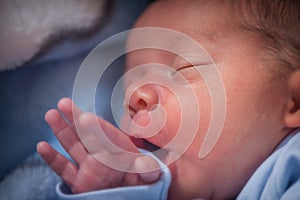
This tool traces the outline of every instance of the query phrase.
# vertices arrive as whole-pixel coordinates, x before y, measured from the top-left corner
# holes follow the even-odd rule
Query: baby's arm
[[[76,163],[76,165],[51,147],[48,143],[44,142],[38,143],[37,148],[38,152],[52,169],[58,174],[69,187],[73,193],[78,193],[109,188],[146,184],[152,183],[159,179],[160,175],[159,170],[146,173],[132,173],[119,171],[109,167],[96,159],[85,147],[79,138],[77,128],[79,127],[81,132],[85,131],[89,132],[93,131],[97,131],[98,124],[93,124],[94,120],[96,116],[90,113],[82,112],[70,99],[64,98],[58,104],[58,109],[53,109],[48,111],[44,117],[52,129],[57,138]],[[101,155],[105,155],[108,158],[116,156],[119,158],[124,158],[128,155],[125,151],[138,152],[137,148],[125,134],[102,119],[97,117],[98,122],[109,139],[116,145],[126,150],[117,152],[106,147],[105,144],[97,148],[101,150]],[[158,163],[150,157],[141,155],[134,158],[128,159],[124,162],[119,164],[126,165],[125,168],[138,170],[146,167],[159,169]],[[74,125],[76,120],[76,129]]]

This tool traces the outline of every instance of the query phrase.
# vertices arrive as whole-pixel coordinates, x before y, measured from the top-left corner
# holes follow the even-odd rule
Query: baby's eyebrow
[[[198,29],[192,33],[198,37],[202,38],[203,40],[207,40],[209,42],[213,42],[220,38],[224,35],[224,32],[221,31],[212,27],[202,27]]]
[[[213,43],[214,43],[221,38],[223,34],[222,33],[205,30],[200,30],[196,32],[198,33],[193,35],[196,35],[194,36],[185,34],[186,33],[182,33],[179,35],[173,39],[174,46],[175,48],[178,47],[182,48],[183,45],[187,45],[186,44],[191,42],[192,41],[196,41],[194,42],[201,46],[201,42],[210,44]],[[183,35],[184,35],[187,37],[183,37]],[[191,46],[190,44],[189,46]]]
[[[219,34],[222,34],[215,31],[202,31],[197,35],[211,43],[215,42],[217,39],[221,37],[221,35]]]
[[[187,38],[183,37],[175,38],[172,45],[172,51],[173,49],[175,53],[176,51],[177,56],[183,57],[194,58],[201,58],[206,60],[209,56],[205,48],[205,46],[210,45],[216,41],[213,37],[216,37],[212,35],[214,34],[207,34],[199,36],[196,41],[196,39],[191,37]]]

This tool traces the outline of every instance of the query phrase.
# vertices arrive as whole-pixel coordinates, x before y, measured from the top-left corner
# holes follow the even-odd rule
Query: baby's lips
[[[132,119],[128,112],[124,114],[120,128],[122,129],[122,131],[131,136],[138,138],[147,138],[152,137],[159,133],[163,128],[165,126],[166,120],[166,112],[164,108],[162,106],[158,105],[153,109],[149,111],[147,110],[141,110],[134,114],[132,117]]]
[[[138,138],[142,138],[147,137],[148,134],[145,133],[148,131],[146,131],[150,126],[152,121],[148,111],[144,110],[141,110],[133,116],[131,123],[130,122],[129,133],[130,135]]]
[[[149,112],[145,110],[142,110],[140,111],[134,115],[133,120],[133,122],[137,125],[141,127],[146,127],[150,125],[152,120],[150,114],[149,116]]]
[[[142,110],[135,114],[132,121],[130,128],[130,134],[133,136],[143,138],[147,138],[152,137],[156,135],[161,131],[165,124],[166,120],[166,116],[164,110],[159,107],[157,107],[157,108],[150,111],[144,110]]]
[[[134,137],[132,136],[130,136],[131,141],[135,144],[135,146],[139,148],[146,149],[144,143],[143,139]]]

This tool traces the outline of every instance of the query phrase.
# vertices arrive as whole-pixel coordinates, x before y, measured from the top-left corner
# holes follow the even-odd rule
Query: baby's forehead
[[[216,0],[208,1],[192,1],[188,0],[182,1],[170,1],[157,1],[144,12],[138,20],[134,27],[138,29],[153,27],[169,30],[180,33],[176,36],[162,31],[161,33],[153,34],[148,34],[147,31],[139,35],[133,31],[130,33],[127,42],[127,48],[130,49],[138,43],[140,37],[147,41],[150,44],[160,43],[164,44],[171,40],[167,49],[180,49],[182,54],[189,53],[196,53],[200,50],[192,51],[196,48],[184,38],[181,37],[184,35],[195,41],[203,49],[216,61],[225,56],[224,47],[231,46],[245,40],[248,40],[241,46],[247,46],[252,51],[257,48],[256,45],[255,38],[251,38],[240,29],[235,15],[239,13],[233,13],[234,8],[228,2],[230,1],[220,1],[217,5]],[[127,60],[131,65],[131,61],[136,61],[140,60],[143,62],[162,59],[166,62],[170,55],[162,51],[156,51],[156,55],[152,54],[150,50],[146,50],[137,54],[131,54]],[[251,41],[253,44],[248,45]],[[176,50],[175,55],[178,54]]]
[[[236,29],[237,27],[237,17],[233,7],[230,1],[222,1],[214,0],[206,1],[182,0],[176,1],[165,0],[161,1],[157,1],[150,6],[140,17],[133,28],[150,27],[159,27],[172,29],[188,35],[196,39],[198,36],[207,38],[209,40],[216,40],[223,37],[228,33]]]

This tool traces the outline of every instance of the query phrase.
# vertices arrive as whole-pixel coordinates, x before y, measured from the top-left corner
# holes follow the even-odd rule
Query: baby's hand
[[[70,99],[64,98],[58,104],[58,109],[54,109],[50,110],[46,113],[45,118],[59,141],[77,164],[70,161],[51,147],[48,143],[44,142],[38,143],[37,148],[38,152],[52,169],[57,173],[70,188],[73,193],[79,193],[102,189],[117,187],[147,184],[157,181],[160,175],[159,170],[143,173],[133,173],[140,170],[147,171],[147,169],[159,169],[159,165],[155,160],[148,156],[144,156],[139,154],[136,146],[131,141],[128,136],[107,122],[90,113],[82,112]],[[110,166],[100,162],[98,156],[105,160],[110,161],[113,165],[117,160],[124,171],[117,170]],[[97,125],[100,124],[104,133],[106,139],[109,138],[106,142],[100,141],[97,137],[97,132],[101,132]],[[87,150],[82,141],[88,142],[93,152],[91,153]],[[106,144],[109,140],[119,148]],[[130,156],[129,152],[133,152],[136,156]]]

